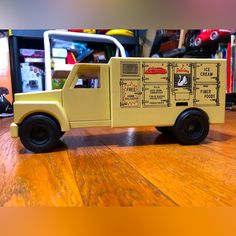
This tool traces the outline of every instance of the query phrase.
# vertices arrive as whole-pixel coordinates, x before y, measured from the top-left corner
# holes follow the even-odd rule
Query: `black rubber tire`
[[[164,134],[171,134],[171,128],[173,127],[155,127],[158,131]]]
[[[19,133],[20,139],[23,145],[29,150],[36,153],[42,153],[51,151],[55,147],[58,142],[61,135],[61,131],[57,123],[51,118],[47,116],[43,115],[34,115],[25,119],[20,126],[19,131]]]
[[[198,144],[204,140],[208,134],[209,130],[209,121],[208,117],[203,111],[197,110],[187,110],[180,114],[180,115],[177,119],[174,127],[173,128],[173,132],[176,138],[183,144],[191,145],[194,144]]]

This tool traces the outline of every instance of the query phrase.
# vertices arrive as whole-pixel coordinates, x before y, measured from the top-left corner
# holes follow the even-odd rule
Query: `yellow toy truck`
[[[14,122],[10,125],[12,137],[19,137],[23,145],[28,149],[34,152],[47,152],[53,150],[61,136],[72,128],[105,126],[116,127],[155,126],[160,132],[167,132],[171,130],[177,139],[184,144],[198,144],[207,136],[209,129],[209,124],[224,123],[226,70],[226,61],[222,59],[150,58],[123,58],[115,57],[110,59],[109,64],[75,64],[62,89],[58,90],[15,95],[14,110]]]

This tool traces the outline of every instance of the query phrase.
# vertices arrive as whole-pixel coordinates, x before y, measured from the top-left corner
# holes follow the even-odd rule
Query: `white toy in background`
[[[43,89],[43,85],[44,71],[39,68],[28,63],[21,63],[21,67],[22,85],[22,92],[29,92],[42,91]]]

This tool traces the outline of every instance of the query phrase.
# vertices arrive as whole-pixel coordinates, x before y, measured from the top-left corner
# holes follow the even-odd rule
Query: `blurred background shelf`
[[[13,88],[13,93],[22,92],[22,80],[20,64],[23,62],[19,52],[21,48],[31,49],[35,49],[44,50],[43,34],[47,29],[43,30],[10,30],[9,33],[10,62],[11,66],[11,73]],[[140,56],[139,35],[139,31],[134,29],[134,37],[122,36],[116,35],[112,35],[112,37],[116,38],[124,47],[128,55],[129,56],[136,57]],[[72,36],[68,37],[62,36],[52,36],[50,40],[56,39],[73,42],[77,42],[84,43],[88,44],[88,47],[97,50],[104,50],[104,48],[109,47],[115,50],[115,46],[108,41],[104,39],[95,40],[88,37],[82,40],[78,40],[77,38]],[[42,65],[42,69],[45,70],[43,63]]]

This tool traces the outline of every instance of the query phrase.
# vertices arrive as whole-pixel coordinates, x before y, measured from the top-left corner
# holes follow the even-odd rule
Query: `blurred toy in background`
[[[96,34],[96,30],[94,29],[70,29],[67,31],[72,32],[85,33]]]
[[[95,31],[99,34],[105,34],[111,29],[98,29]]]
[[[68,61],[67,64],[73,64],[76,62],[80,62],[81,61],[89,55],[92,54],[93,50],[89,48],[88,47],[87,43],[72,42],[63,40],[55,39],[53,39],[52,44],[53,49],[57,48],[58,49],[66,49],[67,51],[68,52],[72,52],[67,55],[69,55],[67,61]],[[73,56],[75,60],[73,60],[72,60]],[[75,62],[73,63],[72,61],[73,61]]]
[[[179,57],[192,58],[225,58],[230,57],[227,52],[228,52],[228,44],[230,41],[230,37],[234,34],[234,30],[230,29],[209,29],[199,30],[195,29],[191,30],[165,30],[157,30],[153,42],[150,52],[149,56],[156,58],[160,57],[167,58]],[[181,31],[185,31],[181,39]]]
[[[96,34],[96,30],[94,29],[84,29],[83,32],[85,33]]]
[[[107,30],[106,35],[118,35],[123,36],[134,37],[134,32],[130,30],[126,29],[112,29],[108,31]]]
[[[200,30],[196,29],[192,29],[194,30],[187,30],[186,35],[185,33],[184,43],[184,47],[189,48],[194,47],[195,45],[195,41],[196,37],[200,34]]]
[[[53,89],[62,89],[66,80],[66,78],[52,78],[52,83]]]
[[[13,107],[11,103],[4,97],[9,94],[9,90],[8,89],[4,87],[0,87],[0,117],[6,117],[13,116]]]
[[[132,30],[126,29],[70,29],[67,31],[73,32],[84,33],[97,34],[95,33],[99,34],[114,35],[125,36],[132,37],[134,36],[134,32]]]
[[[70,72],[71,71],[65,71],[62,70],[58,71],[54,71],[52,77],[52,85],[53,89],[62,89],[63,86]]]
[[[201,46],[201,45],[209,43],[209,42],[219,40],[225,37],[230,35],[232,32],[232,30],[224,29],[203,29],[205,30],[201,30],[200,34],[196,36],[194,43],[194,46]]]
[[[35,64],[27,63],[20,63],[22,80],[22,92],[30,92],[43,91],[43,87],[45,74],[43,70],[37,66],[33,65]]]
[[[94,51],[93,55],[93,59],[95,63],[106,63],[107,59],[106,58],[105,52],[103,51]]]
[[[174,57],[181,56],[185,51],[185,49],[179,49],[178,46],[180,30],[158,30],[154,39],[150,52],[150,57],[157,57],[155,58],[162,57]]]

